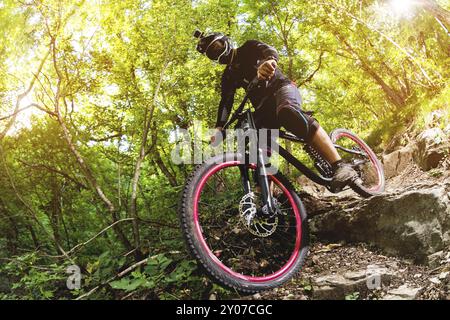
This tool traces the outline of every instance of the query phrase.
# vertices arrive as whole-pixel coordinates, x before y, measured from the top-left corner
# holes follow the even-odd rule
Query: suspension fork
[[[256,171],[258,182],[261,189],[262,196],[264,207],[263,205],[263,210],[267,214],[275,212],[274,202],[270,190],[270,183],[267,175],[266,166],[263,156],[263,152],[261,148],[259,148],[257,158],[258,156]],[[241,174],[241,180],[245,195],[251,192],[250,178],[247,165],[239,165],[239,169]]]
[[[239,165],[239,169],[241,174],[241,179],[245,195],[246,193],[247,195],[250,191],[251,193],[250,181],[248,171],[248,169],[246,165]]]
[[[257,148],[258,155],[257,167],[256,169],[258,177],[258,181],[261,188],[262,197],[264,205],[262,209],[265,214],[271,214],[276,212],[273,199],[270,191],[270,187],[269,180],[267,174],[266,168],[266,164],[263,157],[263,152],[261,148]]]
[[[271,194],[270,189],[270,185],[269,180],[267,174],[266,166],[266,162],[264,161],[263,152],[259,145],[259,138],[255,131],[256,127],[251,112],[248,112],[246,116],[246,124],[243,129],[252,129],[254,130],[250,133],[255,135],[252,140],[256,144],[256,148],[252,148],[252,151],[256,149],[257,155],[256,159],[257,161],[256,172],[259,185],[261,189],[263,204],[262,210],[266,214],[271,214],[276,212],[274,201]],[[243,186],[245,193],[251,192],[248,171],[244,166],[240,166],[240,168]],[[246,148],[248,144],[248,141],[245,142]],[[245,159],[246,164],[247,163],[247,159]]]

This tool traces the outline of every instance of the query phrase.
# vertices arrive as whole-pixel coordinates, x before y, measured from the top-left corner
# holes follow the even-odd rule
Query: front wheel
[[[260,215],[262,201],[257,193],[252,194],[252,204],[258,213],[250,225],[243,215],[246,211],[242,209],[243,204],[248,204],[249,197],[244,193],[241,171],[247,169],[249,178],[257,167],[252,164],[243,164],[241,155],[237,153],[227,153],[210,159],[196,168],[187,181],[182,196],[179,212],[181,223],[181,228],[190,252],[200,263],[212,279],[227,287],[246,293],[252,293],[277,287],[292,278],[300,268],[308,250],[308,234],[305,209],[289,181],[279,173],[267,177],[272,183],[272,193],[280,210],[276,216],[268,218]]]
[[[383,167],[376,155],[368,145],[360,138],[357,135],[346,129],[335,129],[330,134],[330,138],[335,145],[340,155],[344,161],[352,165],[358,173],[359,177],[354,183],[350,185],[353,190],[365,198],[383,193],[385,188],[385,179]]]

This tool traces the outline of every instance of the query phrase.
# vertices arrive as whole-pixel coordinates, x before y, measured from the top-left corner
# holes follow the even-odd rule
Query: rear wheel
[[[360,138],[355,134],[348,130],[344,129],[335,129],[329,134],[332,141],[337,147],[338,152],[344,161],[353,165],[360,178],[351,185],[352,189],[363,197],[368,197],[380,194],[385,190],[385,180],[383,166],[371,148]]]
[[[252,293],[276,287],[292,278],[300,268],[308,250],[308,233],[304,207],[289,181],[279,173],[268,177],[273,183],[273,194],[281,212],[274,217],[267,218],[261,214],[261,198],[257,193],[253,194],[250,202],[258,212],[250,225],[244,217],[244,205],[250,200],[243,190],[240,169],[248,170],[250,178],[256,166],[242,164],[240,154],[231,153],[213,158],[196,168],[188,180],[183,192],[180,209],[181,228],[190,251],[213,279],[223,285],[245,293]],[[224,161],[218,161],[224,157]]]

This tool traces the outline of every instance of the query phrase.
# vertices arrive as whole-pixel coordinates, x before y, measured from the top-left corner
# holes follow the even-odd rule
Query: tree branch
[[[23,99],[30,93],[33,88],[37,78],[36,78],[35,74],[39,74],[43,68],[44,65],[47,59],[50,54],[50,49],[49,49],[41,60],[36,73],[33,73],[33,76],[26,90],[19,95],[16,100],[15,108],[13,112],[10,120],[7,124],[3,131],[0,134],[0,141],[2,141],[5,136],[15,122],[16,116],[20,108],[20,104]]]
[[[84,189],[89,189],[89,187],[82,183],[77,180],[69,175],[57,169],[51,167],[44,164],[31,164],[19,159],[18,161],[23,164],[32,168],[36,168],[35,169],[39,168],[43,168],[51,172],[52,172],[56,173],[73,182],[78,186]]]
[[[321,51],[320,56],[319,54],[319,59],[317,68],[304,80],[298,85],[299,87],[305,84],[306,83],[311,81],[315,75],[319,70],[321,68],[323,53],[324,55],[324,51]]]

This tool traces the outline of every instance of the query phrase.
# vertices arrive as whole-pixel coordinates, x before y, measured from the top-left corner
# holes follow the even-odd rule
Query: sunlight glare
[[[10,130],[9,129],[8,135],[14,135],[24,128],[29,129],[32,127],[32,117],[37,116],[42,116],[42,112],[34,107],[31,107],[21,112],[17,115],[16,120],[14,124]],[[33,103],[32,94],[30,93],[22,99],[19,105],[19,108],[23,108],[28,106]]]
[[[407,16],[411,14],[414,8],[415,1],[413,0],[390,0],[390,6],[393,10],[395,15],[400,16]]]

